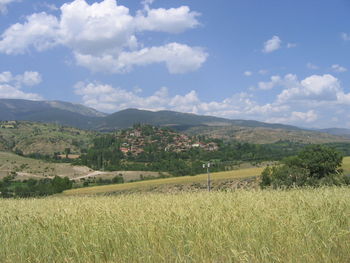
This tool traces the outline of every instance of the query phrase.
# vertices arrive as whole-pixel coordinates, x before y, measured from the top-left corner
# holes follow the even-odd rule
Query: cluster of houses
[[[1,121],[0,124],[0,128],[11,129],[13,129],[17,127],[17,122],[15,121]]]
[[[144,152],[146,147],[151,145],[159,150],[171,152],[182,152],[187,151],[193,148],[200,148],[207,151],[215,151],[219,149],[217,143],[213,142],[202,142],[196,137],[192,137],[185,134],[181,134],[168,129],[159,128],[147,125],[140,125],[130,129],[124,130],[117,133],[118,138],[121,143],[120,150],[126,155],[130,154],[133,155],[138,155]]]

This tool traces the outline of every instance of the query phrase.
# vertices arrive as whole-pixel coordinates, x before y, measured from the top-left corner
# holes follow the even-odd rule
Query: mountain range
[[[46,122],[59,124],[83,129],[101,131],[111,131],[130,127],[136,123],[148,124],[158,126],[168,126],[181,131],[195,131],[200,134],[204,130],[208,131],[223,130],[228,131],[234,127],[236,131],[243,128],[249,131],[275,131],[277,130],[296,134],[301,132],[307,135],[325,133],[333,135],[340,138],[346,138],[350,139],[350,129],[340,129],[334,128],[311,131],[294,126],[282,124],[275,124],[267,123],[251,120],[234,120],[223,118],[170,111],[151,111],[135,109],[129,109],[123,110],[110,114],[103,113],[91,108],[78,104],[59,101],[34,101],[14,99],[0,99],[0,120],[22,120],[38,122]]]

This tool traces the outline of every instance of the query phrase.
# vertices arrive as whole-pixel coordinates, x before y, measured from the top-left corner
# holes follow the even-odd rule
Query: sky
[[[155,110],[170,110],[223,117],[233,119],[250,119],[274,123],[282,123],[311,128],[339,127],[350,128],[350,0],[225,0],[213,1],[191,0],[77,0],[73,1],[25,0],[0,0],[0,98],[11,98],[35,100],[59,100],[82,104],[109,113],[128,108]]]

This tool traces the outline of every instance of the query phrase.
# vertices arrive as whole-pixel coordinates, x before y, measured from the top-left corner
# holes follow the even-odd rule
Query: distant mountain
[[[103,118],[106,114],[99,112],[94,109],[86,107],[82,105],[58,101],[35,101],[11,99],[0,99],[0,120],[23,120],[41,122],[57,123],[59,124],[71,126],[79,128],[89,129],[94,126],[98,119]]]
[[[319,133],[320,132],[326,133],[338,136],[342,136],[345,137],[350,138],[350,129],[340,128],[328,128],[326,129],[318,129]]]
[[[299,128],[294,126],[281,124],[273,124],[250,120],[234,120],[216,117],[169,111],[151,111],[135,109],[127,109],[111,114],[102,113],[96,110],[82,105],[59,101],[36,101],[5,99],[0,99],[0,120],[9,120],[28,121],[50,123],[54,123],[82,129],[108,132],[131,127],[135,124],[149,124],[155,126],[165,126],[170,127],[179,131],[200,135],[200,134],[236,140],[261,143],[272,142],[282,140],[288,140],[308,142],[319,142],[350,141],[350,130],[344,129],[329,129],[313,131]]]
[[[131,127],[137,123],[148,124],[158,126],[168,126],[181,131],[187,130],[190,128],[200,126],[229,126],[233,125],[247,127],[263,127],[277,129],[299,130],[299,128],[292,126],[280,124],[272,124],[251,120],[232,120],[223,118],[170,111],[152,111],[133,109],[127,109],[109,115],[88,107],[82,105],[59,101],[36,101],[12,99],[0,99],[0,120],[21,120],[41,122],[48,122],[71,126],[78,128],[107,131]]]
[[[250,120],[233,120],[210,116],[206,116],[187,113],[183,113],[171,111],[152,111],[133,109],[127,109],[109,115],[102,119],[99,125],[98,129],[103,130],[111,130],[131,127],[133,124],[138,123],[162,126],[168,126],[178,130],[186,130],[193,127],[202,126],[228,126],[259,127],[264,127],[277,129],[300,130],[298,127],[280,124],[272,124]]]

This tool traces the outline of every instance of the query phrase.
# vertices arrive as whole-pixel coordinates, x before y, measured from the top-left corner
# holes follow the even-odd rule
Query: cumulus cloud
[[[136,26],[138,30],[143,31],[154,31],[172,33],[179,33],[183,32],[188,29],[197,27],[199,24],[197,18],[200,14],[196,12],[191,12],[189,6],[182,6],[178,8],[163,9],[165,8],[153,9],[148,8],[145,15],[144,12],[139,12],[135,19]]]
[[[95,82],[93,83],[78,82],[74,88],[76,94],[81,96],[84,104],[103,111],[114,111],[129,108],[139,108],[151,110],[155,110],[170,109],[191,112],[195,111],[195,106],[199,101],[196,91],[192,91],[182,96],[178,95],[171,97],[167,88],[165,87],[161,88],[152,95],[143,97],[139,93],[141,91],[130,91],[109,85]]]
[[[26,71],[22,74],[16,75],[14,76],[11,72],[7,71],[3,71],[5,72],[0,73],[0,83],[7,83],[13,84],[17,86],[34,86],[39,84],[42,82],[42,78],[40,74],[40,73],[32,71]]]
[[[24,54],[32,49],[42,51],[60,45],[71,49],[78,64],[97,71],[103,71],[107,70],[114,73],[127,72],[135,66],[157,63],[165,63],[171,73],[183,73],[196,70],[205,62],[208,55],[202,48],[176,43],[170,43],[162,46],[144,47],[138,38],[138,34],[149,31],[176,34],[196,27],[200,24],[197,19],[199,13],[190,10],[188,6],[166,9],[162,8],[152,9],[148,6],[152,1],[145,1],[146,7],[142,10],[137,11],[135,16],[131,15],[127,7],[117,4],[116,0],[106,0],[89,4],[84,0],[76,0],[70,3],[66,3],[61,6],[59,17],[45,13],[36,13],[28,16],[23,24],[18,23],[11,26],[0,36],[0,52],[7,54]]]
[[[42,80],[41,75],[37,72],[27,71],[22,74],[18,75],[13,75],[10,71],[5,71],[0,73],[0,98],[20,99],[37,100],[43,99],[40,95],[32,93],[23,92],[22,88],[26,86],[33,86],[39,84]]]
[[[105,71],[110,71],[116,73],[122,73],[129,72],[135,66],[144,66],[156,63],[165,63],[169,72],[173,74],[179,74],[194,71],[200,68],[207,58],[207,54],[200,47],[190,47],[186,45],[175,43],[170,43],[163,46],[148,48],[144,48],[140,50],[132,52],[121,52],[117,59],[110,55],[96,56],[77,53],[75,55],[77,63],[94,71],[98,71],[102,69]]]
[[[297,78],[296,75],[291,74],[287,74],[284,78],[282,78],[278,75],[272,76],[270,77],[270,81],[266,82],[259,82],[258,85],[259,89],[264,90],[268,90],[272,89],[276,87],[293,87],[295,86],[297,82]]]
[[[337,94],[341,92],[340,83],[338,79],[333,76],[329,74],[323,75],[313,75],[304,79],[299,83],[295,77],[295,84],[290,86],[285,89],[279,94],[277,98],[280,103],[296,100],[303,101],[332,101],[337,100]]]
[[[318,118],[318,117],[317,113],[313,110],[310,110],[306,112],[302,112],[294,111],[289,114],[285,114],[288,116],[282,117],[274,117],[267,120],[268,122],[273,123],[310,123],[315,122]]]
[[[17,2],[21,1],[19,0],[0,0],[0,14],[4,14],[7,13],[8,10],[7,7],[10,3]]]
[[[332,70],[337,73],[342,73],[347,71],[347,68],[344,67],[339,65],[340,64],[335,64],[331,66]]]
[[[275,51],[279,49],[280,49],[282,41],[278,36],[274,36],[269,40],[267,40],[264,44],[263,50],[261,50],[265,53],[270,53]]]
[[[17,23],[11,26],[1,35],[0,46],[0,52],[7,54],[22,54],[28,51],[32,47],[39,51],[42,51],[58,44],[57,40],[58,20],[54,16],[43,13],[37,13],[27,17],[27,21],[23,24]]]

